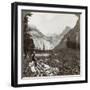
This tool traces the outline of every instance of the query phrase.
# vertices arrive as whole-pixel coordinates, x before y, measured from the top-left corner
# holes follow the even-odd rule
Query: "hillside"
[[[66,27],[64,31],[60,34],[56,35],[58,34],[53,34],[49,36],[48,35],[46,36],[35,27],[33,26],[34,27],[29,27],[28,32],[27,33],[31,35],[35,45],[35,49],[46,50],[52,50],[53,49],[59,44],[63,37],[70,29],[69,27]]]
[[[76,49],[80,48],[80,24],[79,20],[78,20],[74,28],[69,31],[69,32],[65,34],[61,41],[55,48],[55,49],[68,48],[74,48],[74,49],[78,48]]]

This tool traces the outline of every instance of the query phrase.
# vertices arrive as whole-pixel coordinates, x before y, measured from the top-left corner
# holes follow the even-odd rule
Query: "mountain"
[[[55,48],[61,41],[64,36],[70,29],[69,27],[66,27],[62,33],[57,35],[58,34],[52,34],[48,36],[49,35],[46,36],[35,27],[33,26],[34,27],[29,27],[28,32],[32,37],[32,38],[34,42],[35,46],[36,49],[45,50],[51,50]]]
[[[73,28],[68,32],[64,35],[61,41],[54,49],[68,48],[74,48],[72,49],[80,48],[80,20],[78,18],[78,22],[77,20],[75,27]]]
[[[53,43],[52,42],[49,37],[47,37],[36,28],[34,27],[35,28],[30,27],[28,31],[29,34],[30,32],[30,36],[31,35],[35,45],[35,48],[38,49],[42,50],[45,49],[53,49],[54,47]]]

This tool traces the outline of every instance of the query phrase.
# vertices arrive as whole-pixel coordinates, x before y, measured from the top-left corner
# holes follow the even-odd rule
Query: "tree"
[[[24,30],[24,34],[23,32],[24,39],[23,44],[24,42],[24,50],[25,58],[28,54],[30,56],[33,52],[35,47],[34,44],[32,37],[32,34],[31,36],[29,32],[28,34],[28,17],[32,15],[31,13],[28,13],[24,15],[23,20],[24,28],[23,26]]]

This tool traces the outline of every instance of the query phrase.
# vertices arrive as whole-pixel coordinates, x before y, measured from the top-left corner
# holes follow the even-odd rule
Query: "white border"
[[[40,83],[53,82],[57,82],[70,81],[74,81],[85,80],[85,10],[81,9],[77,9],[65,8],[58,8],[44,7],[29,6],[18,6],[18,84],[25,84]],[[31,10],[36,10],[51,11],[58,11],[73,12],[77,12],[82,13],[80,19],[81,17],[80,21],[81,19],[80,24],[80,46],[81,44],[80,49],[81,49],[80,54],[80,66],[81,70],[80,75],[75,75],[61,76],[46,77],[42,77],[38,78],[37,77],[21,79],[21,11],[22,9]]]

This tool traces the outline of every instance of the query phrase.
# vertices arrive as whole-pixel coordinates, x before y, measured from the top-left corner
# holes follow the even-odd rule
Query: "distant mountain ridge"
[[[43,50],[43,49],[47,50],[51,50],[55,48],[60,42],[64,36],[69,30],[70,32],[70,28],[68,27],[64,28],[66,29],[60,34],[58,35],[54,34],[56,35],[46,36],[35,27],[29,27],[28,32],[32,37],[32,38],[34,42],[36,50],[37,49]]]

